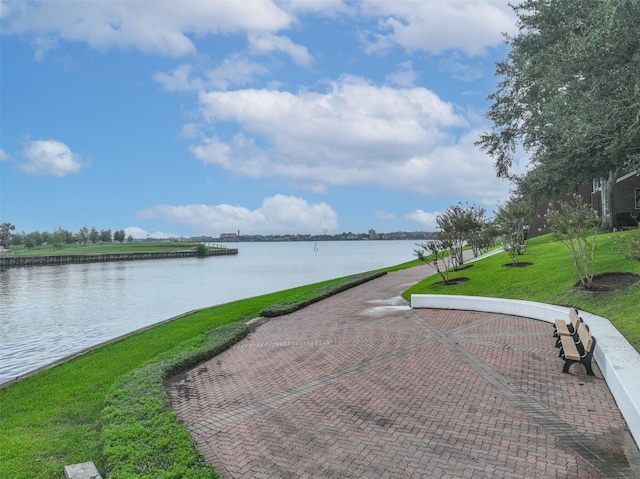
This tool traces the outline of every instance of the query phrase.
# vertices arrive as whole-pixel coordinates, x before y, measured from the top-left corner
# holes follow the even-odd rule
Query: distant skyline
[[[0,221],[13,223],[19,231],[52,231],[59,227],[75,232],[84,226],[125,231],[136,238],[212,235],[241,231],[245,234],[337,234],[344,231],[434,231],[436,215],[458,202],[480,205],[490,213],[509,196],[512,184],[496,177],[492,159],[473,145],[479,134],[491,127],[483,115],[496,84],[495,63],[507,55],[502,33],[515,33],[515,16],[506,1],[333,0],[167,1],[4,1],[0,2]]]

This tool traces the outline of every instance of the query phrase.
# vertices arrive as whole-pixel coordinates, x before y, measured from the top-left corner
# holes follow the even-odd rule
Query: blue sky
[[[435,229],[435,215],[460,202],[482,206],[490,212],[508,198],[511,184],[496,177],[492,159],[473,146],[476,138],[491,126],[483,116],[496,83],[495,64],[507,54],[502,32],[515,32],[515,18],[506,1],[454,0],[249,0],[175,1],[7,1],[0,3],[0,182],[0,221],[13,223],[19,231],[52,231],[60,227],[75,232],[84,226],[126,231],[136,237],[216,235],[240,230],[242,234],[328,233]]]

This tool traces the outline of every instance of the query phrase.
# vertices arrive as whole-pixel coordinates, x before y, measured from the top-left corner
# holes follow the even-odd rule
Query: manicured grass
[[[12,255],[17,256],[69,255],[116,253],[154,252],[173,251],[190,251],[195,249],[201,243],[191,242],[126,242],[124,243],[108,243],[88,244],[84,245],[78,244],[65,245],[58,248],[48,245],[30,249],[13,246],[10,251]]]
[[[449,278],[466,277],[471,281],[451,286],[436,285],[442,279],[436,276],[429,277],[405,291],[404,295],[408,300],[411,294],[445,294],[496,297],[528,300],[575,307],[608,318],[636,349],[640,351],[640,282],[624,291],[601,293],[578,291],[573,288],[579,279],[573,265],[569,251],[560,241],[554,241],[549,235],[532,239],[525,255],[521,256],[520,261],[534,263],[530,266],[515,268],[503,267],[511,261],[507,253],[500,253],[477,262],[470,268],[452,273]],[[597,247],[595,259],[595,273],[620,272],[628,272],[640,274],[640,262],[623,258],[617,250],[614,241],[616,234],[600,234],[597,239]]]

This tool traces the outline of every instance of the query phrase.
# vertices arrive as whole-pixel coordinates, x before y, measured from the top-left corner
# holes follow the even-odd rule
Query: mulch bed
[[[640,274],[628,273],[613,272],[611,273],[605,273],[597,275],[594,275],[590,291],[599,292],[608,292],[622,290],[627,288],[633,285],[640,280]],[[574,287],[576,290],[585,290],[579,281]]]

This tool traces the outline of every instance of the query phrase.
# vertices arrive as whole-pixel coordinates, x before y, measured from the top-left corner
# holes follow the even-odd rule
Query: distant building
[[[239,241],[239,234],[235,233],[223,233],[222,235],[221,233],[219,240],[224,242],[228,242]]]

